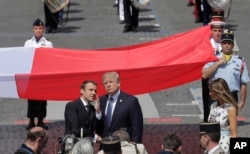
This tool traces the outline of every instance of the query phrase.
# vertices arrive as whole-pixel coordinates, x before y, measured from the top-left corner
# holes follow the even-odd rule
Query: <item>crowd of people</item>
[[[99,154],[105,154],[138,153],[147,154],[147,150],[142,143],[143,129],[143,116],[141,107],[138,100],[135,96],[128,94],[120,89],[121,84],[118,72],[107,72],[103,74],[102,82],[107,94],[99,97],[97,93],[98,84],[92,80],[84,80],[80,87],[80,96],[71,102],[67,103],[64,114],[65,122],[65,135],[70,134],[82,139],[75,144],[72,150],[72,154],[90,154],[94,153],[93,142],[101,143]],[[241,56],[235,39],[234,32],[226,28],[223,10],[214,9],[211,9],[208,21],[203,12],[202,19],[204,25],[210,25],[211,29],[211,36],[210,41],[214,51],[213,53],[219,60],[205,64],[202,70],[202,89],[204,113],[204,122],[200,123],[200,141],[203,149],[210,154],[229,154],[230,138],[237,138],[237,116],[244,107],[246,100],[247,84],[250,80],[245,60]],[[43,120],[46,116],[46,110],[47,100],[28,99],[28,113],[29,123],[27,127],[28,133],[25,143],[16,152],[16,154],[27,153],[27,154],[40,153],[45,146],[48,140],[48,127],[44,124]],[[131,0],[118,0],[117,3],[118,10],[121,24],[125,24],[123,32],[137,32],[139,9],[132,5]],[[56,32],[57,26],[48,26],[47,16],[45,24],[39,19],[35,20],[33,27],[34,36],[25,42],[25,47],[53,47],[52,43],[43,36],[43,32],[52,33]],[[175,134],[167,134],[162,143],[162,149],[158,154],[179,154],[182,150],[182,143],[180,138]],[[188,1],[188,6],[195,6],[196,13],[200,0],[195,1]],[[194,14],[198,16],[195,20],[201,20],[200,15]],[[35,118],[39,118],[37,124],[35,124]],[[203,0],[204,7],[207,0]]]

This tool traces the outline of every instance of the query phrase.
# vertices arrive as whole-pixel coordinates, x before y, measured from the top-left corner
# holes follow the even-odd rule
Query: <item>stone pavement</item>
[[[186,6],[187,0],[152,0],[150,5],[141,8],[140,12],[138,33],[130,33],[124,34],[121,32],[123,28],[118,22],[119,20],[116,14],[116,9],[112,7],[114,0],[82,0],[80,1],[72,0],[69,15],[69,21],[65,27],[59,27],[57,34],[51,34],[45,35],[53,42],[55,47],[79,49],[87,49],[106,48],[122,46],[154,40],[201,26],[201,24],[194,24],[194,19],[192,14],[193,8]],[[200,108],[199,96],[196,96],[191,92],[200,88],[200,82],[196,81],[188,84],[173,88],[152,93],[148,96],[153,100],[154,110],[150,107],[146,106],[143,112],[145,119],[143,142],[150,154],[154,154],[159,151],[161,142],[165,133],[171,133],[176,132],[181,138],[183,142],[183,154],[200,154],[199,141],[199,130],[198,123],[201,121],[200,116],[202,112]],[[25,40],[31,37],[32,33],[32,23],[38,17],[44,20],[42,4],[42,1],[23,1],[9,0],[1,2],[0,9],[1,28],[0,33],[1,38],[0,47],[4,47],[23,46]],[[0,98],[0,154],[5,153],[13,153],[25,139],[26,135],[25,125],[27,124],[26,113],[27,106],[26,101],[22,99]],[[248,17],[250,4],[249,0],[241,0],[240,2],[234,1],[229,19],[227,20],[228,26],[236,31],[237,42],[240,48],[240,55],[245,57],[249,68],[250,63],[248,41],[250,37]],[[63,134],[64,126],[63,117],[56,120],[53,110],[62,114],[63,110],[53,107],[48,109],[47,123],[49,127],[50,139],[45,154],[55,154],[56,139]],[[250,137],[249,112],[249,101],[247,100],[245,108],[239,115],[239,136]],[[156,117],[151,114],[152,110],[158,112]],[[141,103],[145,103],[144,98],[140,99]],[[248,98],[250,98],[248,91]]]

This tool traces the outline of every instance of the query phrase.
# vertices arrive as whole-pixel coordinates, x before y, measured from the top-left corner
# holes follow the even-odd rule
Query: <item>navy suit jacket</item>
[[[141,108],[139,102],[137,98],[129,94],[125,93],[121,91],[118,97],[115,108],[113,112],[112,120],[110,126],[111,127],[108,127],[106,118],[105,113],[106,105],[107,107],[108,94],[105,95],[100,97],[100,98],[102,117],[101,121],[99,121],[103,124],[98,126],[102,128],[101,131],[102,137],[105,137],[110,135],[114,132],[121,129],[125,129],[130,135],[132,143],[133,142],[140,143],[142,142],[143,126],[143,117]]]
[[[80,137],[81,128],[83,128],[83,137],[94,137],[94,134],[96,122],[95,110],[94,106],[90,105],[89,110],[89,114],[87,111],[85,107],[80,98],[72,102],[67,103],[65,109],[64,118],[65,116],[65,135],[68,134],[73,134],[77,136],[78,137]]]

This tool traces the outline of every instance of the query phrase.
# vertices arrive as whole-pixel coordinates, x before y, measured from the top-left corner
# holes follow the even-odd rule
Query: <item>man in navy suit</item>
[[[87,80],[82,83],[80,91],[81,95],[80,97],[72,102],[67,103],[65,109],[64,118],[65,116],[65,135],[69,134],[73,134],[77,137],[81,137],[83,135],[82,137],[91,137],[97,139],[97,141],[99,136],[98,136],[94,134],[95,130],[96,122],[96,111],[93,105],[91,105],[91,102],[94,102],[96,98],[97,86],[97,85],[94,81],[90,80]],[[81,128],[83,130],[81,135]]]
[[[125,93],[120,90],[120,81],[119,74],[116,72],[108,72],[103,75],[102,80],[104,87],[107,92],[107,94],[103,96],[100,97],[99,110],[96,106],[97,112],[101,112],[101,116],[99,122],[100,122],[100,126],[99,127],[103,138],[104,137],[111,136],[113,132],[117,131],[118,130],[125,130],[130,134],[131,138],[131,142],[140,143],[142,142],[143,126],[143,117],[141,108],[139,102],[137,98],[129,94]],[[110,108],[110,104],[112,104],[112,108]]]

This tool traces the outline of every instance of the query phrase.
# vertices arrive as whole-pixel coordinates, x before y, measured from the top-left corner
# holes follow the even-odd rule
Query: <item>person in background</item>
[[[205,152],[203,153],[214,154],[225,154],[225,153],[221,147],[219,143],[220,139],[220,124],[218,123],[210,123],[202,122],[204,123],[200,123],[200,140],[201,146],[204,150]]]
[[[181,144],[182,146],[182,143],[179,137],[175,134],[169,134],[165,136],[162,144],[162,151],[158,152],[158,154],[181,154],[182,149]]]
[[[44,127],[42,128],[48,129],[48,127],[44,124],[43,120],[46,116],[47,111],[46,107],[47,105],[47,101],[45,100],[32,99],[28,99],[28,107],[27,116],[29,119],[29,123],[27,127],[26,128],[27,130],[33,127],[35,127],[35,120],[36,116],[38,118],[38,122],[37,126]],[[39,18],[35,20],[33,24],[33,30],[34,36],[30,39],[25,42],[24,47],[34,47],[36,48],[41,47],[45,47],[52,48],[53,46],[52,42],[47,39],[42,35],[44,35],[45,27],[43,22],[39,19]]]
[[[193,22],[198,23],[203,22],[203,16],[202,9],[201,0],[195,0],[194,7],[194,13],[195,21]]]
[[[202,4],[203,8],[202,12],[203,16],[203,25],[207,25],[210,21],[212,12],[212,9],[210,5],[207,0],[202,0]]]
[[[46,4],[44,2],[44,9],[45,21],[45,25],[46,29],[45,33],[57,33],[57,31],[59,20],[59,11],[54,13],[51,12]]]
[[[118,72],[106,72],[102,78],[102,82],[107,93],[106,95],[100,97],[100,103],[95,104],[99,104],[96,108],[96,112],[101,114],[98,121],[100,126],[97,128],[101,128],[100,133],[101,131],[102,137],[111,136],[114,132],[121,129],[125,129],[129,134],[131,138],[131,142],[142,143],[143,125],[143,117],[141,107],[137,98],[120,90],[120,78]]]
[[[46,146],[46,145],[48,141],[48,134],[46,130],[41,127],[32,127],[28,132],[27,137],[25,143],[14,153],[17,154],[40,154]]]
[[[125,23],[123,31],[123,33],[126,33],[131,31],[135,33],[137,33],[138,24],[139,20],[138,22],[139,12],[139,8],[138,8],[132,4],[131,0],[123,0],[124,14]]]
[[[243,109],[246,100],[247,84],[250,80],[248,73],[247,65],[246,64],[244,59],[239,56],[234,54],[232,48],[233,50],[234,44],[234,35],[232,31],[228,30],[224,30],[224,31],[221,38],[222,51],[217,53],[216,56],[218,60],[214,62],[210,62],[206,64],[203,68],[202,73],[202,77],[205,79],[209,78],[210,81],[212,81],[219,78],[223,78],[227,83],[229,87],[230,91],[234,97],[235,101],[238,102],[238,92],[240,92],[240,99],[238,105],[239,111]]]
[[[70,154],[94,154],[94,148],[91,141],[90,140],[86,138],[83,138],[79,140],[73,147]]]
[[[142,144],[138,144],[131,142],[130,141],[130,137],[128,133],[124,130],[119,130],[115,131],[112,135],[113,136],[118,136],[121,142],[121,145],[122,153],[127,154],[148,154],[148,152],[146,150],[144,145]],[[99,154],[103,154],[103,150],[102,150],[97,153]]]
[[[100,143],[102,143],[103,151],[104,154],[122,154],[121,143],[119,137],[115,136],[111,136],[103,138],[102,142]]]
[[[237,103],[233,97],[233,96],[230,91],[227,83],[224,79],[220,78],[214,80],[209,83],[210,94],[211,98],[216,101],[211,105],[211,108],[210,113],[208,118],[208,122],[216,122],[220,124],[220,132],[221,136],[220,141],[220,145],[225,152],[225,153],[229,153],[229,149],[230,137],[234,137],[233,138],[237,137],[237,120],[238,108]]]
[[[212,18],[210,23],[209,24],[211,28],[211,35],[210,42],[214,50],[214,54],[213,52],[214,56],[222,50],[221,43],[221,37],[224,27],[226,23],[223,20],[224,14],[225,13],[220,10],[216,10],[212,12]],[[212,103],[212,101],[209,95],[209,89],[207,84],[209,79],[206,79],[202,78],[202,92],[203,108],[203,112],[204,122],[207,122],[208,116],[210,111],[210,107]]]

